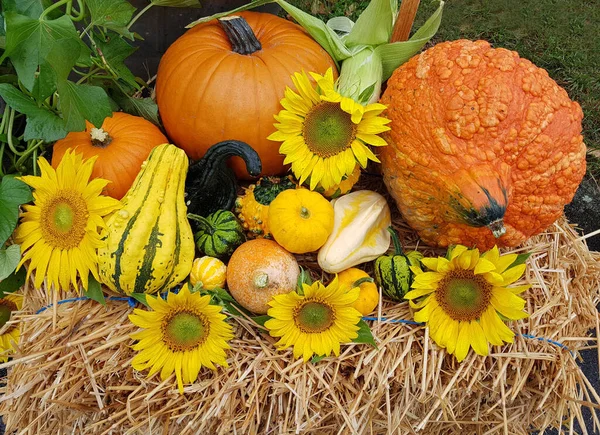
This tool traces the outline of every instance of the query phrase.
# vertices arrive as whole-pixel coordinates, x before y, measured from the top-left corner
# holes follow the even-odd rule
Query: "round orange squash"
[[[120,200],[129,189],[138,173],[142,164],[148,157],[152,149],[156,146],[170,142],[155,125],[143,118],[120,112],[115,112],[112,116],[105,119],[100,129],[96,128],[90,123],[86,121],[86,130],[81,132],[71,132],[63,139],[56,142],[53,147],[52,165],[55,169],[60,162],[65,152],[69,149],[76,149],[85,159],[98,155],[92,174],[92,178],[103,178],[111,181],[104,190],[104,194]]]
[[[492,49],[487,42],[461,40],[439,44],[416,56],[395,71],[380,102],[387,105],[391,131],[385,135],[389,145],[381,148],[380,156],[385,182],[407,222],[416,230],[425,243],[441,246],[460,244],[487,249],[494,245],[515,246],[550,226],[563,212],[564,205],[570,202],[585,172],[585,147],[581,133],[582,110],[548,75],[546,71],[506,49]]]
[[[245,308],[257,314],[266,314],[269,307],[268,303],[274,295],[288,293],[296,289],[299,272],[299,267],[295,257],[275,242],[267,239],[254,239],[244,243],[236,249],[231,257],[227,266],[227,277],[228,289],[237,302]]]
[[[329,67],[335,68],[334,60],[302,28],[291,22],[268,13],[242,12],[240,18],[216,20],[193,27],[171,45],[161,60],[157,74],[156,95],[161,117],[168,135],[173,142],[184,149],[193,160],[201,158],[212,144],[231,139],[246,142],[258,152],[262,162],[263,174],[275,175],[284,172],[283,156],[279,154],[279,143],[267,140],[268,136],[275,131],[274,116],[282,109],[280,102],[287,86],[293,87],[291,75],[302,70],[324,74]],[[237,156],[231,163],[238,177],[249,177],[242,162]]]

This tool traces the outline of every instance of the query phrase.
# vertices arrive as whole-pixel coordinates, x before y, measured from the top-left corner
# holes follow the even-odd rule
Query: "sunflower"
[[[159,297],[147,296],[147,302],[153,311],[137,309],[128,318],[135,325],[144,329],[130,335],[131,338],[139,341],[133,347],[138,353],[132,360],[133,369],[140,371],[150,368],[148,377],[160,371],[161,380],[166,380],[175,372],[179,392],[183,394],[183,383],[192,383],[197,379],[201,366],[216,370],[214,363],[227,367],[225,350],[230,348],[228,341],[233,338],[232,328],[225,320],[226,316],[220,313],[222,307],[209,304],[211,296],[195,292],[191,293],[188,286],[184,286],[177,294],[169,292],[165,301]]]
[[[100,235],[98,230],[106,227],[103,217],[120,207],[120,201],[100,194],[109,181],[97,178],[89,182],[96,157],[83,161],[82,155],[66,152],[56,170],[42,157],[37,160],[41,171],[41,176],[22,176],[22,180],[34,189],[34,205],[24,205],[24,212],[15,234],[17,243],[21,244],[21,249],[24,254],[18,266],[31,259],[28,269],[28,276],[36,269],[35,285],[39,289],[47,275],[49,286],[54,285],[57,290],[67,290],[71,283],[77,289],[77,275],[79,275],[84,289],[87,289],[89,271],[98,280],[96,248],[100,245]]]
[[[388,143],[377,135],[390,129],[386,124],[391,121],[379,115],[385,110],[387,106],[377,103],[365,106],[349,98],[342,96],[336,89],[331,67],[323,76],[313,73],[309,73],[317,84],[316,90],[306,73],[295,73],[292,77],[297,93],[288,87],[281,102],[283,108],[275,118],[277,131],[267,137],[271,140],[283,142],[278,152],[286,156],[284,163],[291,164],[292,171],[301,184],[310,176],[310,189],[314,190],[319,183],[325,190],[340,183],[343,177],[352,174],[357,162],[364,168],[369,160],[380,162],[367,145],[384,146]]]
[[[0,300],[0,330],[5,330],[0,335],[0,362],[4,363],[7,361],[9,356],[15,352],[15,345],[19,343],[20,331],[17,325],[10,325],[5,328],[5,326],[10,319],[12,312],[17,311],[22,309],[22,303],[23,299],[22,295],[14,294],[9,294]]]
[[[321,356],[328,356],[332,350],[337,357],[340,353],[340,343],[350,342],[357,337],[358,325],[362,315],[351,305],[357,300],[360,291],[358,287],[347,289],[339,285],[337,277],[326,287],[318,281],[311,285],[303,284],[303,295],[299,295],[296,291],[290,293],[277,295],[268,303],[271,307],[267,314],[273,318],[264,323],[271,336],[282,338],[275,344],[280,350],[293,346],[293,352],[294,358],[298,358],[302,355],[306,363],[314,354]]]
[[[413,317],[416,321],[428,323],[430,335],[435,342],[462,361],[466,356],[471,346],[478,355],[488,355],[488,343],[501,346],[505,342],[513,342],[514,333],[504,324],[503,319],[514,320],[526,318],[528,314],[523,311],[526,302],[517,295],[528,289],[529,285],[508,287],[521,277],[526,268],[525,264],[514,264],[518,257],[516,254],[500,255],[497,246],[481,255],[477,249],[470,250],[460,244],[450,250],[446,258],[442,257],[421,259],[422,264],[430,271],[423,271],[419,266],[410,266],[415,275],[411,291],[405,295],[413,308],[418,310]]]

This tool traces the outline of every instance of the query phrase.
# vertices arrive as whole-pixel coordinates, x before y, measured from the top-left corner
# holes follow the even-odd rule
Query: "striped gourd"
[[[229,258],[236,248],[242,244],[245,240],[244,230],[234,214],[226,210],[219,210],[206,217],[193,214],[188,214],[188,218],[192,219],[196,224],[199,229],[194,236],[198,250],[208,256],[224,259]]]
[[[224,288],[226,281],[226,265],[220,260],[216,258],[208,256],[205,256],[194,260],[190,276],[190,281],[193,287],[198,285],[204,289],[211,290],[218,288]]]
[[[188,163],[188,159],[184,151],[170,144],[165,144],[154,148],[138,174],[132,186],[123,199],[123,208],[111,216],[107,223],[108,230],[98,251],[100,277],[102,282],[115,291],[127,294],[136,293],[154,293],[172,288],[189,275],[194,257],[194,244],[192,231],[187,218],[187,208],[184,201],[184,189]]]
[[[404,300],[404,296],[410,289],[413,279],[413,275],[410,266],[418,264],[423,256],[419,253],[414,251],[404,254],[396,232],[390,226],[388,229],[392,236],[395,251],[394,255],[387,255],[378,257],[374,266],[375,281],[382,289],[383,294],[391,299],[399,302]]]

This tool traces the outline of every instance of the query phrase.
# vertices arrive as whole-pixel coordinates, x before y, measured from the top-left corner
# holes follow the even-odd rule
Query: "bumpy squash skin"
[[[515,246],[550,226],[563,213],[563,206],[571,200],[585,172],[585,147],[581,133],[582,112],[580,106],[542,70],[512,51],[491,48],[488,42],[461,40],[441,43],[413,58],[395,71],[381,100],[388,108],[386,115],[391,121],[391,131],[384,135],[389,145],[381,148],[380,155],[385,182],[406,220],[427,244],[442,246],[461,244],[487,250],[494,245]],[[497,240],[487,226],[501,217],[506,232]]]
[[[100,280],[114,291],[127,294],[135,292],[155,293],[162,290],[170,289],[187,277],[191,269],[195,249],[191,228],[187,219],[187,211],[184,199],[184,186],[188,163],[188,159],[183,151],[172,145],[165,144],[154,148],[130,189],[123,199],[123,208],[109,218],[107,224],[108,230],[102,246],[98,249]]]

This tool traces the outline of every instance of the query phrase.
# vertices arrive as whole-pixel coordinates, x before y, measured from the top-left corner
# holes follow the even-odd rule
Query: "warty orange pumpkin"
[[[237,18],[228,17],[195,26],[171,45],[161,60],[157,74],[156,95],[161,117],[168,135],[174,143],[183,148],[193,160],[200,159],[212,144],[226,140],[234,139],[249,143],[258,153],[262,162],[263,174],[274,175],[284,172],[283,156],[279,154],[279,144],[266,138],[275,131],[274,117],[281,109],[280,102],[287,86],[292,86],[291,74],[304,70],[323,74],[330,67],[336,68],[328,53],[298,25],[271,14],[254,12],[241,12]],[[238,177],[249,178],[241,159],[233,158],[231,163]]]
[[[544,71],[512,51],[500,48],[494,49],[485,41],[458,40],[439,44],[416,56],[395,71],[380,102],[387,105],[391,131],[385,135],[389,145],[382,148],[380,154],[385,183],[406,220],[427,244],[442,246],[460,244],[487,249],[494,245],[515,246],[550,226],[562,213],[564,205],[570,202],[585,172],[585,146],[581,133],[582,109]]]
[[[53,147],[52,166],[57,167],[67,149],[74,149],[86,159],[98,155],[92,174],[93,178],[100,177],[111,181],[104,190],[104,194],[120,200],[129,189],[140,170],[141,165],[148,157],[152,149],[169,141],[155,125],[143,118],[120,112],[114,112],[112,116],[105,119],[102,126],[98,128],[86,121],[86,129],[81,132],[71,132],[63,139],[56,142]]]

